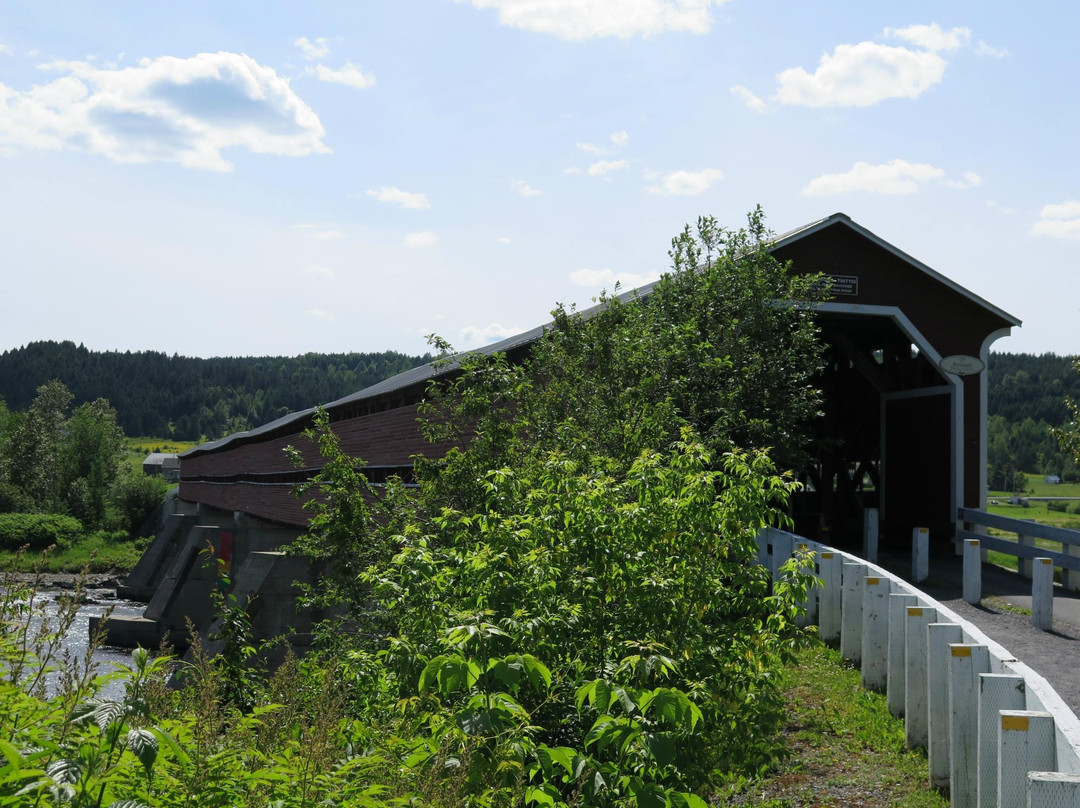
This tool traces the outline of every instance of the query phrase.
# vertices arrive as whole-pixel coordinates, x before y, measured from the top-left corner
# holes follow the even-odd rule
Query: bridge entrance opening
[[[861,548],[864,508],[877,508],[881,518],[880,547],[905,552],[914,526],[930,527],[935,536],[943,536],[951,527],[951,514],[955,511],[953,478],[955,389],[928,355],[929,346],[914,344],[913,337],[895,317],[823,310],[819,315],[827,362],[817,381],[823,393],[823,414],[815,423],[808,461],[799,477],[805,488],[793,498],[792,509],[796,532],[843,548]]]

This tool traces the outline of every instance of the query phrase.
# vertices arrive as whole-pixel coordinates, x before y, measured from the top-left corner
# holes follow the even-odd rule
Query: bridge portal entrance
[[[955,511],[955,446],[953,434],[958,396],[957,385],[940,370],[925,339],[896,315],[857,313],[832,304],[819,315],[827,363],[818,381],[823,393],[823,413],[815,425],[809,460],[800,477],[805,489],[792,502],[797,532],[839,546],[859,548],[862,538],[864,508],[877,508],[880,514],[882,547],[905,550],[914,526],[928,526],[937,537],[950,533]]]

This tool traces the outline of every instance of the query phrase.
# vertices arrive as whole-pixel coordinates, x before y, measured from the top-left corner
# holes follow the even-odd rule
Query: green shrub
[[[129,471],[118,476],[111,489],[111,501],[106,525],[112,529],[129,531],[133,536],[140,530],[150,513],[164,501],[169,485],[164,479],[158,476],[147,476],[139,472]]]
[[[0,549],[15,551],[27,545],[31,551],[41,551],[52,545],[62,548],[68,547],[82,536],[83,528],[79,521],[73,517],[55,514],[0,513]]]

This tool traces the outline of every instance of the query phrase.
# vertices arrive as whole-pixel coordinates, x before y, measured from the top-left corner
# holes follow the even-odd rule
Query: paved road
[[[1017,613],[1018,608],[1030,611],[1031,581],[993,565],[984,564],[982,572],[983,600],[978,607],[962,601],[962,565],[959,558],[935,558],[931,560],[932,577],[918,585],[920,589],[975,625],[1048,681],[1076,714],[1080,716],[1080,593],[1069,592],[1056,585],[1054,593],[1054,628],[1047,633],[1032,626],[1030,614]],[[897,558],[883,558],[881,564],[905,579],[910,575],[910,560]]]

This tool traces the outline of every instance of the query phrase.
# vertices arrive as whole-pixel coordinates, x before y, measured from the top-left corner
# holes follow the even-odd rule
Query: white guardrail
[[[927,750],[931,786],[949,790],[952,805],[975,808],[1045,808],[1080,805],[1080,722],[1047,681],[962,617],[886,570],[851,554],[769,527],[758,536],[759,562],[771,570],[775,579],[781,566],[801,547],[814,552],[815,573],[823,585],[810,591],[805,620],[818,625],[822,640],[838,643],[843,656],[861,666],[863,687],[886,692],[889,711],[904,718],[908,746]]]

